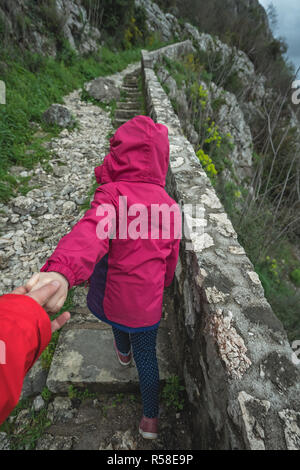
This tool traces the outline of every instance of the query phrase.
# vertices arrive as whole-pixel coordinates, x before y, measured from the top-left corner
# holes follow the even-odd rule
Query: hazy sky
[[[283,36],[286,40],[289,47],[288,52],[288,56],[297,68],[300,67],[300,0],[258,0],[266,9],[270,3],[273,3],[278,13],[278,25],[274,33],[276,37]]]

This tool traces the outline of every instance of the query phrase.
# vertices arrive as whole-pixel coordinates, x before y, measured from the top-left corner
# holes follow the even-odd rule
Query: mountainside
[[[86,308],[86,284],[73,286],[61,311],[72,311],[72,318],[61,334],[57,332],[25,379],[21,403],[0,429],[0,449],[56,449],[133,450],[220,449],[300,449],[299,401],[300,273],[300,147],[299,106],[292,102],[293,69],[284,60],[285,43],[272,37],[266,13],[257,0],[9,0],[0,1],[0,296],[25,283],[45,262],[65,234],[69,232],[89,208],[97,186],[94,169],[102,163],[116,129],[135,116],[143,114],[168,127],[170,158],[165,190],[183,208],[183,236],[173,282],[165,292],[157,348],[163,386],[159,439],[145,442],[137,433],[141,410],[140,397],[133,391],[139,377],[133,363],[123,374],[115,357],[110,326],[104,327]],[[136,218],[137,238],[140,227]]]
[[[80,0],[43,0],[39,2],[35,2],[30,0],[2,0],[0,3],[0,33],[4,44],[11,42],[22,48],[38,53],[55,56],[57,51],[57,37],[58,35],[67,40],[72,48],[82,53],[96,52],[101,35],[99,30],[91,25],[89,20],[87,11]]]
[[[170,40],[173,36],[170,30],[172,23],[174,27],[172,33],[180,35],[180,30],[177,26],[176,18],[185,18],[204,31],[214,33],[216,28],[221,33],[220,25],[225,29],[231,28],[233,20],[241,22],[246,18],[262,30],[265,37],[270,35],[267,18],[264,10],[257,0],[215,0],[208,3],[201,0],[197,1],[193,0],[166,2],[154,2],[146,0],[129,0],[125,2],[118,0],[114,2],[99,0],[92,2],[88,0],[42,0],[38,2],[30,0],[1,0],[0,5],[0,36],[5,45],[9,40],[20,47],[39,53],[55,55],[57,48],[57,37],[67,40],[72,48],[82,53],[87,53],[97,50],[103,29],[109,29],[112,34],[128,20],[129,16],[136,13],[135,6],[139,6],[147,11],[147,24],[162,26],[160,31],[163,40]],[[163,8],[169,7],[170,12],[164,13],[156,3],[160,3]]]

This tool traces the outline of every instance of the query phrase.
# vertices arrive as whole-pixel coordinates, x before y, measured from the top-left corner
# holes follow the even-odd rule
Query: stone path
[[[139,436],[137,430],[142,411],[137,372],[134,364],[126,370],[117,362],[113,349],[111,329],[88,312],[86,305],[86,289],[80,286],[75,288],[71,321],[61,331],[49,372],[45,371],[39,359],[25,380],[21,398],[30,398],[28,406],[9,419],[11,446],[19,448],[62,449],[190,449],[191,445],[188,409],[180,412],[168,407],[168,401],[161,401],[161,420],[160,439],[154,442],[145,440]],[[1,229],[0,245],[1,251],[0,264],[2,269],[0,295],[19,285],[41,267],[47,257],[51,254],[57,243],[83,215],[81,208],[87,197],[87,188],[91,188],[94,167],[100,164],[109,149],[108,138],[116,127],[141,112],[138,87],[139,67],[131,65],[117,77],[126,94],[126,100],[118,102],[114,123],[103,109],[80,99],[81,90],[75,91],[65,98],[65,104],[75,116],[80,126],[73,131],[63,130],[60,135],[48,144],[53,156],[49,161],[50,173],[39,164],[36,169],[25,173],[31,176],[31,184],[40,186],[27,194],[14,199],[6,206],[1,203],[0,208],[5,214]],[[171,304],[166,296],[162,324],[159,332],[158,354],[162,388],[167,377],[175,373],[169,339],[170,332],[167,322]],[[35,423],[38,413],[44,413],[50,425],[33,444],[19,438]],[[46,385],[51,394],[49,400],[40,396]],[[24,174],[24,169],[16,167],[12,171]],[[7,436],[1,434],[1,438],[7,447]]]
[[[136,115],[142,114],[140,97],[140,93],[138,85],[138,81],[140,76],[140,69],[136,72],[132,73],[125,76],[121,89],[121,93],[125,94],[127,100],[117,102],[117,108],[115,114],[114,124],[116,128],[123,124]]]
[[[37,441],[37,449],[143,450],[160,449],[191,449],[191,439],[189,427],[190,417],[188,409],[179,412],[167,406],[166,400],[160,400],[160,435],[158,441],[146,441],[137,433],[139,421],[142,413],[141,399],[138,386],[137,372],[134,364],[127,369],[119,365],[112,348],[112,332],[104,323],[95,321],[92,315],[72,312],[72,321],[61,333],[47,380],[47,386],[53,394],[52,399],[48,406],[47,416],[52,424]],[[161,384],[161,390],[163,390],[164,380],[172,374],[176,373],[170,351],[169,330],[167,322],[168,295],[165,298],[162,324],[159,331],[158,350]],[[70,389],[75,391],[74,396],[70,395]],[[23,420],[29,418],[25,413]]]

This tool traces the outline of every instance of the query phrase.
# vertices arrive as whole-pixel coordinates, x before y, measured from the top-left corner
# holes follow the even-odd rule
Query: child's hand
[[[25,286],[21,286],[15,289],[11,294],[25,295],[29,296],[42,306],[44,306],[49,300],[57,291],[58,287],[54,286],[51,283],[44,286],[37,290],[29,292],[26,290]],[[54,320],[51,321],[51,329],[52,333],[56,331],[66,324],[70,319],[70,312],[64,312]],[[38,279],[38,276],[35,277]]]
[[[44,309],[49,313],[56,313],[62,308],[65,301],[67,297],[69,284],[66,278],[62,274],[55,272],[42,272],[38,273],[35,273],[30,280],[26,283],[25,287],[28,292],[32,292],[54,281],[58,281],[60,285],[57,291],[44,305]]]

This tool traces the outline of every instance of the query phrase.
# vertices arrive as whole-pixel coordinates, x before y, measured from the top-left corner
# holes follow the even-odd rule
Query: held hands
[[[48,303],[57,292],[59,288],[59,284],[56,280],[55,282],[49,283],[45,285],[38,289],[29,292],[26,288],[26,286],[22,286],[15,289],[11,294],[26,295],[32,298],[43,307]],[[57,318],[51,322],[51,327],[52,333],[61,328],[70,318],[70,312],[64,312]]]
[[[55,314],[62,308],[65,301],[67,297],[69,285],[67,280],[62,274],[55,272],[40,272],[34,274],[25,286],[26,291],[32,294],[39,289],[44,286],[50,283],[58,282],[57,288],[55,292],[50,297],[46,299],[43,305],[46,311],[50,314]]]

